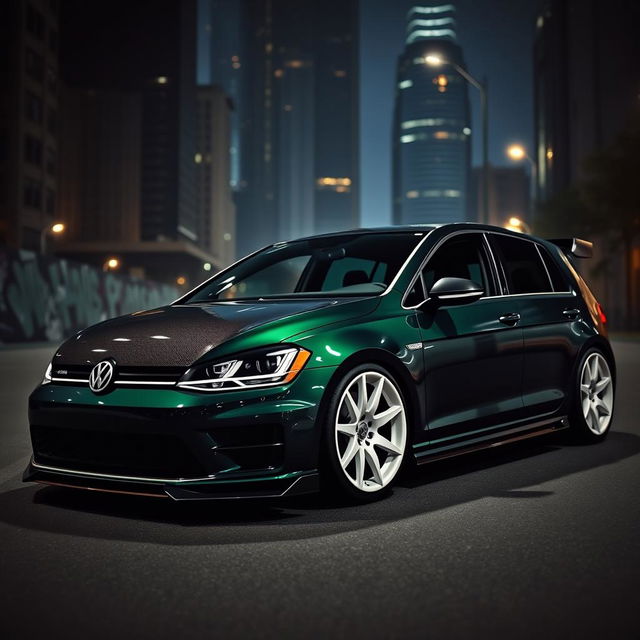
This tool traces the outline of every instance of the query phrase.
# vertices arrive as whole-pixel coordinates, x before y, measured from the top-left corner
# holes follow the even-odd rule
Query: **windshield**
[[[180,303],[188,303],[298,296],[358,296],[377,295],[386,289],[412,251],[423,237],[423,233],[392,232],[388,233],[370,233],[328,236],[277,244],[267,248],[249,257],[209,280]]]

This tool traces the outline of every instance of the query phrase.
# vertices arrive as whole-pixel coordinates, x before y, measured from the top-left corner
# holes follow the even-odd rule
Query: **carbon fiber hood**
[[[86,329],[64,343],[56,353],[54,366],[84,365],[93,364],[106,358],[113,358],[121,366],[188,366],[219,345],[240,333],[273,321],[310,312],[310,325],[314,311],[347,303],[354,299],[310,299],[295,301],[228,302],[197,305],[178,305],[140,312],[106,321]]]

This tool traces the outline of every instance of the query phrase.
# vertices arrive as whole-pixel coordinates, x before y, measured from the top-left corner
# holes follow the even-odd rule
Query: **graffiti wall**
[[[106,319],[138,310],[152,308],[169,303],[178,297],[178,291],[173,287],[104,272],[92,266],[54,258],[46,258],[27,251],[13,252],[0,247],[0,343],[37,342],[58,342],[87,326]]]

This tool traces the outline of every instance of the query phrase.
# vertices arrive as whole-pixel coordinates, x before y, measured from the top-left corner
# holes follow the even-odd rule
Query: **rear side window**
[[[544,292],[549,292],[553,290],[546,268],[534,243],[530,241],[503,235],[493,234],[491,240],[492,244],[496,249],[502,264],[508,288],[510,294],[520,294]]]
[[[554,291],[561,292],[571,291],[567,277],[563,273],[556,260],[544,246],[537,245],[546,267],[553,286]]]

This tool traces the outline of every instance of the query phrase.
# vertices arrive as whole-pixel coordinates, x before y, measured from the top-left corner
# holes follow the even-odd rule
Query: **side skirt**
[[[449,447],[444,450],[440,448],[431,451],[427,450],[416,456],[416,463],[420,465],[444,459],[484,450],[560,431],[569,428],[567,416],[562,416],[551,419],[532,423],[502,432],[497,435],[466,444],[462,443],[454,448]]]

